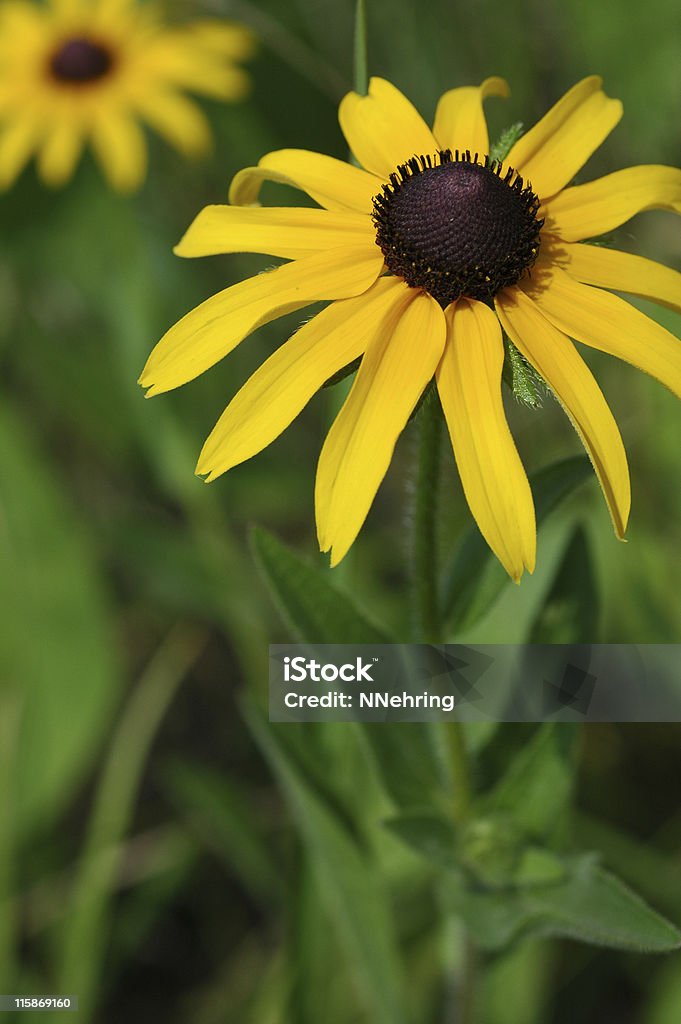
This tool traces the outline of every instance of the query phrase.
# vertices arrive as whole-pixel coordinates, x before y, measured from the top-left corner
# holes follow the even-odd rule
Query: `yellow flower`
[[[196,471],[211,480],[260,451],[283,431],[325,381],[361,355],[362,361],[351,390],[323,445],[317,473],[316,513],[320,546],[337,565],[356,538],[388,467],[396,441],[428,383],[435,377],[466,499],[484,537],[514,580],[535,566],[536,528],[531,490],[506,422],[502,401],[503,329],[561,402],[593,461],[618,537],[624,534],[630,506],[629,470],[617,425],[595,380],[570,338],[624,359],[681,394],[681,341],[606,288],[629,292],[681,310],[681,274],[647,259],[582,242],[610,231],[644,209],[663,208],[681,213],[681,170],[662,166],[633,166],[577,187],[568,184],[621,118],[621,104],[602,93],[600,78],[590,77],[575,85],[510,151],[501,168],[490,161],[483,99],[509,91],[499,78],[445,93],[439,101],[432,132],[408,100],[386,80],[372,79],[368,96],[351,93],[340,104],[340,125],[361,168],[306,150],[278,150],[236,175],[231,187],[231,206],[209,206],[200,213],[175,251],[186,257],[241,251],[265,253],[293,261],[224,290],[185,316],[156,346],[140,379],[151,395],[177,387],[207,370],[260,325],[318,300],[333,300],[266,360],[231,402],[205,443]],[[262,208],[256,205],[261,184],[268,179],[304,190],[321,208]]]
[[[234,62],[250,54],[253,40],[245,29],[221,22],[200,22],[176,28],[164,25],[154,7],[138,5],[132,0],[49,0],[45,6],[21,0],[9,0],[0,6],[0,189],[11,185],[33,153],[37,153],[39,174],[48,186],[61,186],[71,175],[88,140],[113,188],[126,192],[139,186],[146,174],[146,143],[139,121],[145,121],[185,155],[198,155],[210,145],[210,128],[200,108],[182,94],[185,89],[223,100],[238,100],[248,87],[248,78]]]

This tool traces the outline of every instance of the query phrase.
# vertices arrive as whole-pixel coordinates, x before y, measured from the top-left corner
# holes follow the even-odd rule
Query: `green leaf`
[[[255,739],[280,783],[295,816],[301,835],[321,883],[321,892],[335,925],[370,1019],[377,1024],[402,1024],[406,1020],[399,959],[395,938],[395,929],[384,884],[377,867],[342,822],[312,788],[301,770],[279,739],[279,730],[270,725],[252,704],[246,704],[245,713]]]
[[[504,337],[505,356],[503,370],[503,380],[518,401],[530,408],[536,409],[541,407],[547,394],[547,390],[543,380],[508,338]]]
[[[329,572],[310,566],[268,532],[260,528],[252,530],[252,543],[256,558],[283,617],[301,641],[311,643],[390,643],[391,639],[365,618],[349,597],[330,582]],[[445,755],[441,750],[443,735],[438,723],[384,724],[363,723],[360,727],[386,790],[400,807],[424,806],[447,799],[443,782]]]
[[[247,890],[265,905],[271,906],[274,899],[281,895],[281,879],[265,836],[261,834],[251,808],[236,786],[223,774],[187,761],[176,761],[166,767],[164,777],[171,797],[193,832],[206,848],[214,852],[242,882]]]
[[[5,403],[0,408],[0,603],[3,610],[3,626],[0,632],[0,678],[16,692],[19,733],[14,779],[17,828],[21,832],[36,826],[45,827],[58,814],[94,758],[121,685],[114,633],[104,587],[96,566],[96,558],[79,515],[69,502],[26,423]]]
[[[447,575],[443,607],[445,617],[452,630],[459,631],[471,626],[485,614],[509,582],[509,578],[474,525],[464,534]],[[579,486],[593,474],[591,464],[586,456],[576,456],[555,463],[538,471],[530,477],[536,512],[537,528],[541,526],[551,513]]]
[[[452,823],[446,817],[424,811],[401,815],[384,821],[384,826],[396,835],[410,848],[438,867],[457,867],[456,832]]]
[[[531,739],[512,760],[508,770],[489,795],[482,801],[485,811],[493,813],[506,812],[526,837],[545,840],[552,837],[564,818],[570,802],[574,784],[576,749],[579,731],[570,723],[545,723],[537,729]]]
[[[400,808],[413,811],[420,808],[443,808],[449,805],[451,798],[447,784],[445,752],[443,748],[445,723],[415,723],[360,723],[360,727],[374,759],[375,765],[386,791]]]
[[[617,878],[599,867],[592,856],[582,856],[567,867],[568,878],[558,884],[540,885],[508,891],[482,891],[469,889],[460,881],[450,887],[451,909],[463,917],[475,942],[482,948],[490,951],[502,949],[515,939],[535,935],[563,936],[594,945],[640,952],[668,952],[681,946],[681,934],[678,929],[646,904]]]
[[[528,639],[528,643],[561,644],[596,641],[599,616],[599,600],[593,564],[584,528],[579,524],[573,533],[546,599],[532,626]]]
[[[523,133],[524,127],[522,122],[516,122],[504,130],[496,142],[491,146],[490,153],[491,159],[501,163],[504,160],[517,140],[520,138]]]
[[[329,573],[309,565],[266,530],[256,527],[251,534],[251,541],[256,559],[284,618],[303,643],[329,643],[378,644],[391,642],[387,635],[367,620],[348,596],[338,589],[330,582]]]

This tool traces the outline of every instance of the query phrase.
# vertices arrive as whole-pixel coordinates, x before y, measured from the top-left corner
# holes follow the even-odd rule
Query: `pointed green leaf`
[[[594,945],[640,952],[668,952],[681,946],[681,934],[677,928],[655,911],[613,875],[599,867],[592,856],[583,856],[570,864],[568,877],[562,882],[503,891],[481,891],[468,888],[460,881],[450,886],[451,909],[463,917],[476,943],[485,950],[500,950],[516,938],[537,935],[563,936]]]
[[[401,970],[387,894],[379,872],[366,851],[360,846],[347,828],[309,784],[305,776],[279,739],[280,730],[270,725],[251,703],[245,709],[247,720],[258,744],[281,785],[297,821],[302,838],[321,881],[321,890],[371,1020],[377,1024],[402,1024],[406,1021],[401,979]]]
[[[257,528],[252,531],[252,543],[256,558],[283,617],[301,641],[309,643],[389,643],[392,639],[367,620],[351,599],[331,582],[330,572],[309,565],[267,531]],[[395,723],[363,723],[361,728],[387,792],[402,807],[427,806],[435,799],[443,799],[444,751],[440,751],[442,732],[437,723],[410,723],[407,728]]]
[[[0,406],[0,603],[4,612],[0,636],[0,681],[15,691],[19,731],[14,776],[17,828],[21,831],[39,824],[42,829],[58,813],[90,765],[121,687],[115,637],[104,585],[82,519],[70,504],[29,426],[7,403]],[[0,801],[4,782],[0,777]]]
[[[487,812],[506,812],[527,837],[545,839],[552,836],[568,809],[574,783],[576,747],[578,740],[578,731],[571,723],[545,723],[537,729],[530,740],[513,759],[503,777],[482,803]]]
[[[572,535],[548,595],[531,629],[528,639],[528,643],[565,644],[596,640],[599,615],[599,603],[595,573],[584,528],[579,524]]]
[[[444,603],[444,614],[452,630],[457,631],[470,627],[486,613],[510,580],[475,526],[473,525],[464,535],[447,576]],[[538,529],[566,497],[592,475],[591,463],[584,455],[563,460],[544,468],[531,476],[530,481],[534,498]]]
[[[255,528],[250,536],[256,559],[283,616],[301,641],[309,643],[389,643],[389,639],[382,631],[367,620],[351,599],[331,582],[330,573],[309,565],[271,534],[262,528]]]

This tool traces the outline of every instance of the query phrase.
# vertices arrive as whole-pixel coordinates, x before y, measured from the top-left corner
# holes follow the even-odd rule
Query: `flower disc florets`
[[[50,61],[50,74],[59,82],[69,85],[88,84],[104,77],[112,68],[114,61],[112,53],[106,46],[84,37],[76,37],[66,41],[55,51]]]
[[[383,252],[388,268],[412,287],[422,288],[434,297],[443,308],[462,295],[490,303],[498,291],[516,283],[533,264],[539,251],[539,235],[543,221],[537,218],[539,199],[512,167],[501,174],[501,164],[486,157],[481,163],[467,151],[462,154],[445,150],[433,156],[416,156],[398,167],[373,201],[377,243]]]

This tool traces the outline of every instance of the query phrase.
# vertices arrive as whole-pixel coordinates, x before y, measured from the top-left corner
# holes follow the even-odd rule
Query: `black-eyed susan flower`
[[[248,88],[248,78],[236,62],[249,55],[253,40],[245,28],[211,20],[174,28],[163,23],[155,7],[130,0],[50,0],[43,5],[25,0],[5,0],[0,8],[0,188],[10,186],[35,152],[41,177],[49,186],[61,186],[72,174],[85,144],[89,142],[113,188],[129,191],[139,186],[146,173],[146,144],[140,121],[146,122],[185,155],[199,155],[210,143],[210,128],[200,108],[183,94],[187,90],[223,100],[238,100]]]
[[[501,389],[504,348],[502,328],[562,403],[591,457],[618,535],[623,536],[631,503],[628,467],[619,431],[599,387],[571,339],[627,360],[681,395],[681,341],[608,289],[622,290],[681,310],[681,274],[647,259],[583,242],[609,231],[641,211],[659,207],[681,213],[681,170],[660,166],[634,166],[578,186],[569,183],[621,118],[621,104],[603,94],[599,77],[578,82],[510,151],[502,165],[491,160],[482,100],[508,91],[500,78],[447,92],[439,101],[432,131],[405,97],[386,80],[372,79],[368,96],[351,93],[340,104],[340,125],[360,167],[308,151],[285,150],[267,154],[257,166],[237,173],[231,187],[231,206],[208,206],[195,220],[175,251],[189,257],[238,251],[262,252],[291,262],[226,289],[192,311],[168,332],[154,350],[140,380],[152,395],[177,387],[207,370],[258,326],[320,299],[332,301],[265,361],[227,407],[201,451],[197,472],[213,479],[260,451],[282,432],[326,380],[362,356],[353,386],[323,445],[317,473],[316,510],[320,547],[338,564],[356,538],[390,462],[395,443],[428,383],[435,378],[467,501],[484,537],[514,580],[534,567],[536,536],[532,495],[505,418]],[[256,201],[265,180],[289,184],[306,192],[320,208],[260,208]]]

